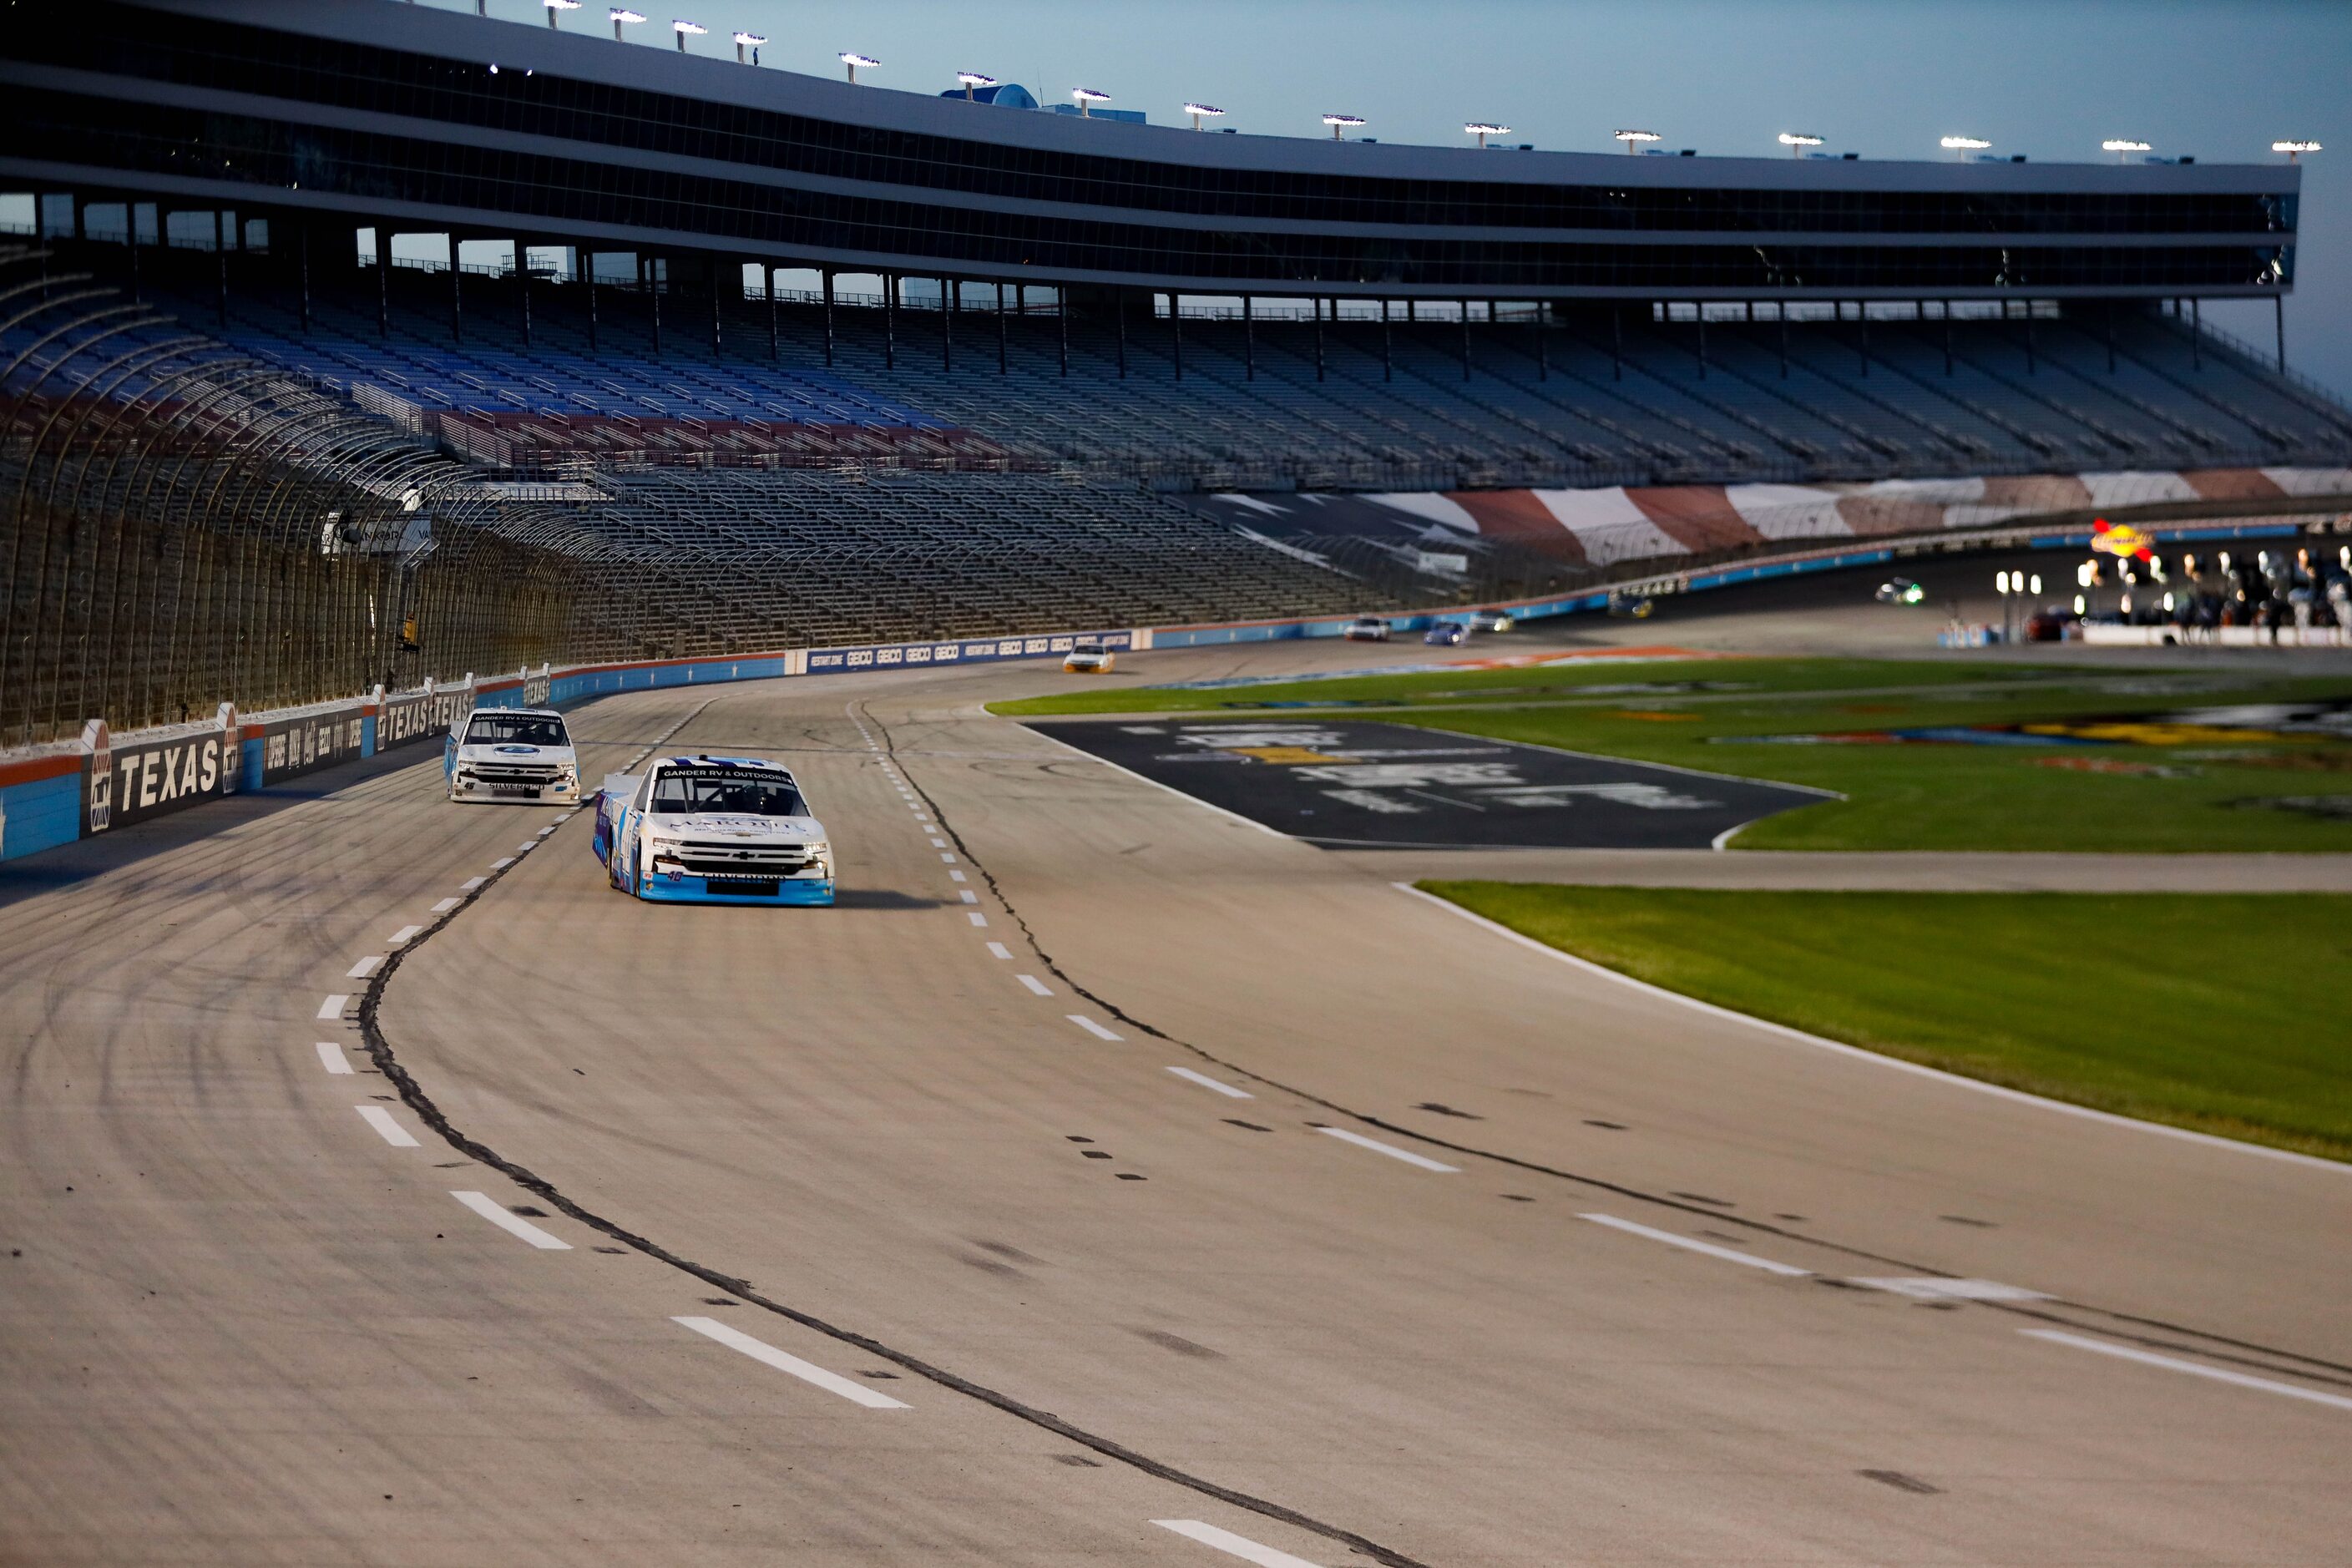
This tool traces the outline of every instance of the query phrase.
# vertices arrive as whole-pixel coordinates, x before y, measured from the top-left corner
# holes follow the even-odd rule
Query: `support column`
[[[389,280],[392,264],[392,233],[380,222],[375,230],[376,269],[379,282],[378,321],[380,338],[389,338]],[[159,227],[162,220],[159,207]]]
[[[453,230],[448,236],[450,294],[450,321],[453,343],[462,342],[461,242],[457,234]]]
[[[952,370],[952,318],[959,287],[955,279],[943,278],[940,279],[941,292],[940,312],[942,326],[942,370]]]
[[[706,260],[705,271],[710,303],[710,344],[715,360],[720,355],[722,332],[720,307],[721,263],[718,258]],[[738,264],[736,287],[740,291],[740,264]]]
[[[994,287],[997,340],[1000,377],[1008,374],[1008,333],[1004,305],[1004,286],[999,281]]]
[[[1391,301],[1384,297],[1381,301],[1381,336],[1383,375],[1384,383],[1392,382],[1392,336],[1391,321]]]
[[[1058,337],[1058,362],[1059,374],[1066,379],[1069,375],[1067,295],[1066,286],[1056,288],[1055,306]]]
[[[830,268],[821,271],[821,285],[823,302],[824,362],[829,367],[835,363],[835,274]]]
[[[531,327],[530,292],[530,275],[526,243],[520,236],[512,240],[519,300],[519,315],[522,345],[528,349],[531,342]]]
[[[1254,332],[1254,310],[1253,297],[1245,293],[1242,298],[1244,349],[1245,381],[1255,381]]]
[[[1319,297],[1311,300],[1314,321],[1314,355],[1317,381],[1321,384],[1326,377],[1322,313],[1322,301]]]
[[[1181,322],[1181,297],[1171,290],[1168,297],[1170,310],[1171,357],[1174,379],[1181,382],[1182,374]]]
[[[764,297],[767,304],[767,321],[771,361],[780,359],[779,342],[778,306],[776,286],[776,268],[772,265],[762,263],[761,268]]]
[[[592,353],[596,351],[598,346],[598,301],[595,274],[595,253],[591,249],[580,251],[581,276],[584,283],[587,307],[587,332],[589,347]]]
[[[1471,348],[1470,342],[1468,300],[1460,300],[1460,345],[1463,379],[1466,382],[1471,379]]]
[[[895,369],[895,332],[898,281],[896,274],[885,274],[883,279],[885,286],[885,369]]]

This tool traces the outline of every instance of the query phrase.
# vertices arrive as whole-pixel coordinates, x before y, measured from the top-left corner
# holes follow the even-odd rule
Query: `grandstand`
[[[2314,505],[2351,486],[2352,409],[2201,319],[2205,300],[2279,300],[2293,284],[2299,171],[2286,165],[1922,163],[1507,153],[1216,136],[896,93],[378,0],[96,0],[79,15],[25,17],[0,45],[22,121],[0,173],[36,204],[1,336],[19,489],[50,510],[16,513],[8,637],[172,644],[187,627],[242,627],[257,601],[203,571],[114,629],[96,539],[206,529],[267,552],[281,578],[325,581],[362,556],[390,575],[305,612],[344,656],[294,655],[290,613],[114,711],[152,719],[236,691],[297,697],[361,679],[452,672],[491,657],[461,558],[523,574],[542,596],[496,657],[637,658],[1042,629],[1288,616],[1549,593],[1785,539],[1930,528],[2033,510],[2033,496]],[[52,648],[46,689],[0,718],[13,733],[66,722],[93,679]],[[363,547],[332,542],[385,499],[394,469],[409,519],[380,517]],[[394,237],[437,236],[447,261],[416,266]],[[504,264],[467,263],[464,241],[502,240]],[[289,421],[263,458],[247,426]],[[1920,496],[2007,497],[1972,511]]]

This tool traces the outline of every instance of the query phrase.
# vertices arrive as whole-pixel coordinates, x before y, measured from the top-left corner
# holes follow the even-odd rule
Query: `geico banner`
[[[206,729],[167,739],[123,743],[100,739],[92,751],[83,831],[87,836],[182,809],[204,800],[234,794],[239,784],[240,762],[234,721],[226,728]]]
[[[470,705],[473,699],[470,689],[461,687],[449,690],[384,699],[376,721],[375,749],[380,752],[407,743],[441,737]]]
[[[975,662],[1066,654],[1079,641],[1092,642],[1114,652],[1128,649],[1132,646],[1132,632],[1122,630],[1091,634],[1056,634],[814,650],[806,656],[809,674]]]
[[[356,707],[328,713],[275,721],[245,727],[248,743],[258,737],[260,754],[258,783],[267,784],[361,755],[363,722]]]

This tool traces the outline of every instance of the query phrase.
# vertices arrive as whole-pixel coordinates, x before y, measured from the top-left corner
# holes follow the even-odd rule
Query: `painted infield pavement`
[[[1706,848],[1723,833],[1758,818],[1828,798],[1826,792],[1381,722],[1259,720],[1191,722],[1034,722],[1029,727],[1122,768],[1286,835],[1328,847],[1442,847]]]

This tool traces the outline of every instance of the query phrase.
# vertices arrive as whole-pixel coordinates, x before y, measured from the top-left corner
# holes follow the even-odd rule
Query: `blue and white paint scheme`
[[[641,775],[609,774],[599,795],[593,846],[613,888],[646,900],[761,905],[832,905],[835,900],[835,860],[826,830],[808,810],[793,773],[765,759],[702,755],[656,758]]]

